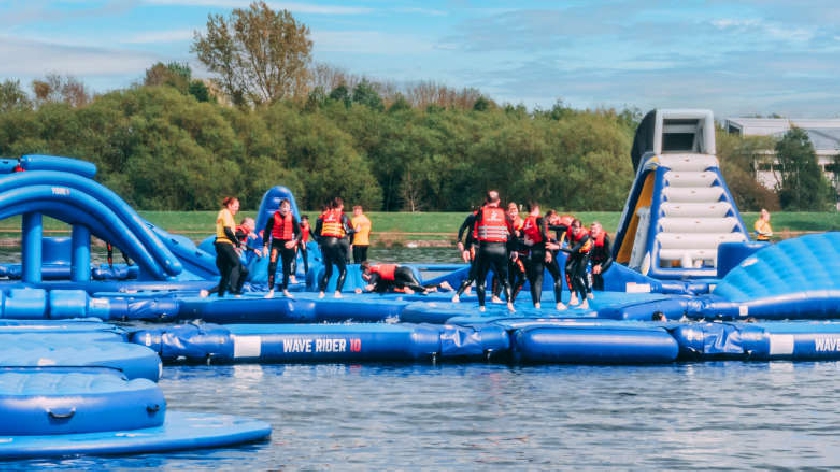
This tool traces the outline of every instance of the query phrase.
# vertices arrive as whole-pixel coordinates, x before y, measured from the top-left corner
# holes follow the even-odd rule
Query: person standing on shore
[[[770,222],[771,216],[769,211],[763,208],[762,208],[760,212],[760,217],[756,222],[754,227],[756,232],[758,241],[770,241],[773,236],[773,232],[772,227]]]
[[[372,228],[372,222],[363,214],[363,209],[361,205],[357,205],[353,207],[353,216],[351,219],[351,225],[353,229],[352,249],[353,263],[360,264],[367,260],[367,254],[370,242],[369,238]]]
[[[226,196],[222,202],[222,207],[216,217],[216,238],[214,243],[217,255],[216,264],[220,274],[220,280],[218,286],[218,297],[222,298],[230,283],[231,292],[238,297],[241,293],[242,285],[244,281],[239,272],[240,260],[237,251],[240,245],[239,241],[235,234],[236,223],[234,217],[239,208],[239,200],[235,197]]]

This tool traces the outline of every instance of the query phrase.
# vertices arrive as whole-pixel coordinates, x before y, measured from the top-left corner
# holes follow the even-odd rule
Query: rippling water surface
[[[29,468],[143,468],[169,470],[362,469],[562,469],[717,469],[830,468],[840,466],[840,410],[836,405],[839,363],[744,363],[732,362],[641,367],[591,366],[512,367],[499,365],[260,365],[166,367],[161,383],[170,409],[207,411],[262,418],[274,425],[273,437],[266,443],[238,448],[110,458],[82,458],[9,464]]]
[[[655,366],[510,366],[490,364],[444,365],[261,365],[166,367],[160,384],[170,409],[226,413],[269,421],[275,430],[269,442],[236,448],[107,458],[86,457],[6,463],[0,468],[57,469],[241,470],[463,470],[486,469],[533,470],[583,470],[784,469],[840,467],[840,409],[835,402],[840,392],[840,363],[750,363],[730,362]],[[407,260],[407,255],[394,255],[392,260]],[[452,253],[448,249],[433,261]]]

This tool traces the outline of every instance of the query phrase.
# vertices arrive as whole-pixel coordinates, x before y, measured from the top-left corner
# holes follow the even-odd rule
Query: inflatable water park
[[[242,296],[206,296],[219,280],[212,235],[198,243],[144,221],[120,196],[97,182],[95,165],[63,156],[32,155],[0,160],[0,219],[20,218],[21,261],[0,265],[0,416],[0,460],[85,454],[127,454],[224,447],[268,440],[272,427],[261,420],[198,412],[169,411],[158,383],[168,364],[412,362],[417,363],[492,362],[514,364],[646,364],[717,361],[812,361],[840,359],[840,240],[839,233],[816,234],[771,243],[754,239],[741,217],[716,160],[714,115],[702,109],[651,110],[638,127],[631,154],[635,176],[615,234],[611,266],[603,273],[605,290],[596,292],[586,308],[556,309],[552,279],[547,273],[540,308],[535,308],[526,283],[512,313],[504,304],[492,304],[480,312],[474,291],[453,302],[452,292],[414,293],[368,293],[358,265],[350,265],[341,297],[334,296],[335,274],[323,298],[315,288],[325,269],[316,242],[309,242],[306,271],[299,251],[292,296],[267,297],[268,259],[249,253],[243,261],[249,273]],[[458,287],[471,271],[467,264],[406,264],[423,284]],[[286,198],[297,218],[300,214],[291,191],[280,185],[265,192],[256,220],[260,229]],[[104,240],[126,254],[126,263],[95,264],[93,243]],[[69,236],[48,236],[44,228],[45,217],[68,224]],[[570,291],[562,290],[562,303],[569,303]]]

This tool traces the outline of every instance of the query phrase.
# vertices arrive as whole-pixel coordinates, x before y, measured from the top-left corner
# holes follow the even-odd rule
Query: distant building
[[[834,157],[840,154],[840,119],[794,119],[744,118],[731,118],[724,121],[724,128],[728,133],[744,136],[771,136],[780,138],[790,130],[791,126],[796,126],[804,130],[813,144],[816,152],[818,163],[824,174],[832,183],[837,194],[838,209],[840,209],[840,175],[836,175],[830,171],[834,162]],[[754,166],[756,173],[756,178],[765,188],[774,189],[779,180],[774,168],[778,163],[772,150],[768,150],[765,154],[755,157]]]

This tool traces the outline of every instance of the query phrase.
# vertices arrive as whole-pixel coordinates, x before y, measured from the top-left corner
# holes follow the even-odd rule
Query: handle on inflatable
[[[51,419],[60,420],[66,420],[71,418],[75,415],[76,411],[75,407],[70,407],[69,409],[67,408],[62,409],[60,408],[56,410],[50,409],[47,410],[48,414]]]

